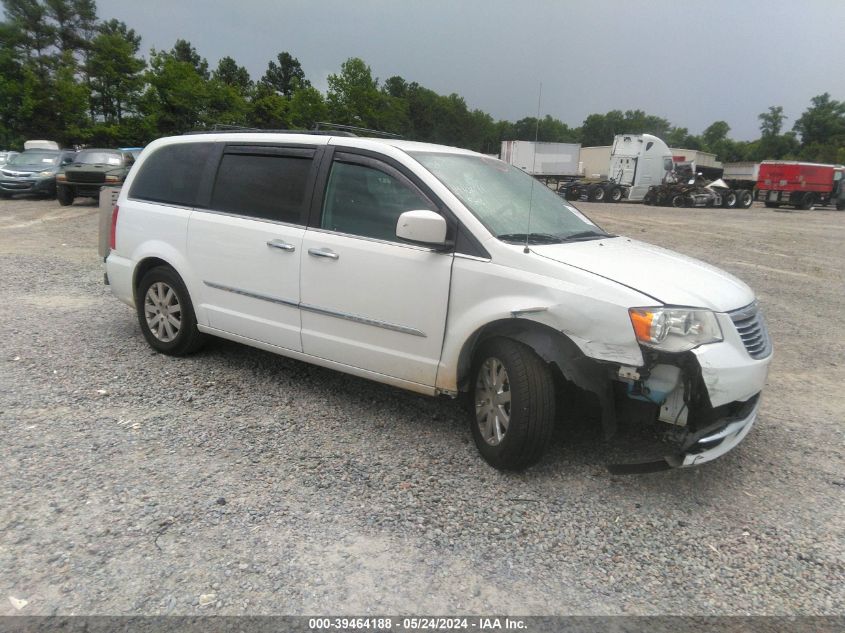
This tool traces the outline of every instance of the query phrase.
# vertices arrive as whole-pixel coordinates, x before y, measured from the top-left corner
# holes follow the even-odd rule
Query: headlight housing
[[[629,309],[629,315],[638,341],[643,345],[667,352],[684,352],[704,344],[722,341],[723,335],[715,314],[708,310],[666,307],[642,307]]]
[[[39,172],[36,174],[41,177],[49,177],[55,175],[55,172],[51,170],[47,170]]]

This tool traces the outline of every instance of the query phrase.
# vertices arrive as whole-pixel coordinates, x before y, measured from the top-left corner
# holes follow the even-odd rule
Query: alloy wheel
[[[144,313],[148,327],[153,335],[160,341],[166,343],[172,342],[179,334],[182,323],[182,308],[177,295],[173,288],[163,282],[156,282],[149,287],[146,293],[144,301]]]
[[[487,358],[479,368],[475,390],[475,398],[476,420],[482,437],[487,444],[495,446],[501,443],[507,432],[510,420],[511,406],[511,397],[509,377],[503,363],[496,358]]]

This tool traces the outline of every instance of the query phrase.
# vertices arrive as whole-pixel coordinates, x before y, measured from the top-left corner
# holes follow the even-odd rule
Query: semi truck
[[[650,187],[661,184],[673,172],[674,166],[672,153],[666,143],[657,137],[649,134],[620,134],[615,136],[610,155],[609,176],[605,181],[578,180],[567,183],[558,191],[569,200],[578,200],[584,198],[590,201],[605,201],[618,202],[624,200],[634,202],[643,200]]]
[[[674,172],[664,183],[651,188],[644,199],[644,203],[661,206],[696,207],[750,208],[754,199],[754,191],[759,164],[747,162],[726,164],[722,167],[699,167],[693,162],[676,162]]]
[[[806,210],[816,205],[826,205],[838,199],[840,190],[843,185],[843,175],[845,168],[841,165],[821,164],[793,161],[763,161],[760,165],[757,180],[757,199],[764,202],[767,207],[776,208],[782,205],[787,205]]]

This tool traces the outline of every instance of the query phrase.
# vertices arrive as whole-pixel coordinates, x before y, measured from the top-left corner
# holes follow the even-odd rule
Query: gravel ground
[[[845,213],[821,210],[798,212],[661,209],[632,205],[580,205],[606,228],[684,252],[725,268],[749,282],[761,297],[777,347],[759,423],[741,446],[722,459],[697,469],[627,477],[609,475],[604,465],[659,446],[659,428],[625,428],[609,443],[586,424],[559,431],[544,461],[524,474],[502,474],[488,467],[476,453],[460,406],[453,401],[429,399],[223,341],[215,341],[193,358],[175,359],[150,352],[130,309],[109,296],[96,255],[96,206],[83,202],[61,209],[54,200],[0,200],[0,431],[0,614],[268,614],[337,613],[686,614],[845,614],[845,469],[843,463],[845,336],[837,326],[845,309]]]

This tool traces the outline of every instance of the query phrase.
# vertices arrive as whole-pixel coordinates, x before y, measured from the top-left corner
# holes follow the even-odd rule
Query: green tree
[[[245,67],[239,66],[233,58],[226,56],[219,60],[217,69],[213,73],[213,78],[222,84],[234,88],[240,95],[245,96],[249,93],[252,88],[253,84],[248,71]]]
[[[195,58],[186,59],[184,45],[179,52],[178,45],[170,52],[152,50],[149,68],[145,76],[148,87],[142,99],[141,106],[142,113],[152,119],[155,126],[160,134],[180,134],[206,124],[209,101],[209,84],[202,72],[202,63],[198,67]]]
[[[328,118],[328,107],[321,93],[315,88],[309,85],[295,90],[289,101],[288,116],[289,125],[294,129],[313,129],[315,124]]]
[[[265,84],[259,82],[248,105],[247,121],[250,126],[262,129],[285,129],[289,128],[288,114],[289,100]]]
[[[83,57],[90,42],[97,29],[96,5],[94,0],[45,0],[45,14],[53,21],[52,30],[54,37],[54,44],[57,49],[57,55],[59,59],[67,53],[74,55],[79,54]]]
[[[359,58],[351,58],[342,64],[340,73],[328,75],[328,86],[327,101],[330,119],[336,123],[377,129],[380,125],[380,112],[383,102],[382,96],[378,88],[378,80],[373,78],[370,67]]]
[[[830,98],[829,92],[811,98],[811,105],[796,121],[792,129],[801,136],[801,156],[809,160],[824,162],[833,162],[837,160],[841,149],[845,147],[845,103]]]
[[[90,50],[85,68],[89,81],[92,112],[106,123],[121,123],[127,114],[132,114],[136,111],[144,83],[143,71],[146,67],[146,61],[137,56],[140,48],[141,38],[135,31],[119,20],[114,19],[99,25],[98,34],[90,43]]]
[[[769,106],[768,111],[757,115],[760,122],[761,136],[776,136],[780,135],[783,124],[786,118],[784,114],[782,106]]]
[[[176,61],[191,64],[198,76],[207,81],[210,77],[208,69],[208,63],[206,59],[201,57],[189,41],[178,38],[170,54]]]
[[[306,79],[299,60],[290,55],[288,52],[283,52],[277,55],[277,59],[278,63],[272,60],[268,64],[268,68],[261,80],[262,83],[288,98],[292,96],[294,92],[297,88],[310,86],[310,84]]]

